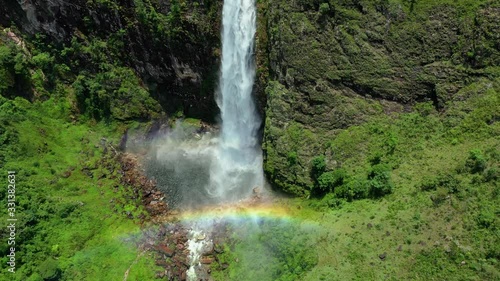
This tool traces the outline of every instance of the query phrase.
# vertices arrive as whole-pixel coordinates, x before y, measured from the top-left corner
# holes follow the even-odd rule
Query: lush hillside
[[[263,147],[265,155],[265,172],[274,188],[311,200],[299,200],[298,216],[319,223],[323,231],[316,237],[319,260],[316,268],[299,278],[309,280],[378,280],[382,279],[455,280],[494,280],[499,278],[498,257],[500,200],[498,196],[500,79],[500,59],[499,32],[500,6],[494,1],[260,1],[261,15],[260,44],[258,53],[260,82],[266,104],[266,118]]]
[[[243,221],[227,227],[226,239],[214,246],[209,275],[215,280],[500,280],[500,124],[500,6],[497,1],[401,0],[294,0],[258,0],[256,97],[265,122],[262,129],[265,173],[273,190],[293,196],[275,200],[274,206],[284,208],[285,217]],[[0,6],[0,178],[0,202],[7,207],[8,171],[16,171],[16,275],[6,274],[10,245],[0,242],[0,280],[125,280],[167,280],[165,270],[181,271],[188,267],[185,260],[173,260],[160,251],[144,251],[144,233],[159,233],[158,220],[153,223],[141,197],[142,181],[134,182],[120,158],[127,131],[150,132],[147,137],[185,115],[194,136],[206,129],[199,119],[213,123],[217,114],[214,98],[218,68],[221,1],[141,1],[51,1],[5,1]],[[6,242],[11,232],[2,226],[0,238]],[[0,219],[6,223],[9,213],[2,211]],[[174,240],[166,232],[165,241]]]
[[[16,191],[15,223],[17,227],[15,245],[6,244],[11,232],[5,227],[1,230],[0,235],[5,243],[1,244],[2,260],[0,280],[122,280],[126,270],[133,265],[129,278],[149,280],[154,277],[154,263],[140,255],[137,264],[132,265],[140,253],[136,245],[140,235],[139,218],[146,215],[138,199],[133,200],[133,191],[121,182],[120,168],[113,150],[119,141],[116,127],[103,124],[84,124],[72,122],[69,117],[70,104],[67,99],[62,97],[31,103],[19,97],[13,100],[8,100],[2,97],[0,101],[1,155],[0,170],[6,183],[7,171],[15,171]],[[7,272],[10,246],[15,246],[16,265],[15,274]],[[7,185],[3,185],[0,197],[3,202],[7,202]],[[10,218],[7,212],[2,212],[2,222]]]
[[[234,243],[234,255],[240,259],[221,280],[238,280],[237,276],[251,276],[249,280],[493,280],[500,278],[499,258],[500,200],[499,192],[500,162],[498,112],[500,84],[484,79],[460,90],[446,112],[437,112],[430,102],[420,104],[414,108],[414,112],[385,115],[344,130],[325,144],[329,154],[313,157],[311,170],[312,186],[308,193],[311,199],[283,200],[274,204],[288,206],[288,211],[295,220],[275,229],[263,224],[260,232],[255,236],[241,238]],[[300,149],[319,140],[300,124],[295,122],[288,130],[287,140]],[[289,153],[285,163],[276,163],[287,167],[284,172],[297,171],[300,167],[297,153]],[[271,258],[273,262],[258,266],[249,255],[256,252]],[[264,249],[248,249],[249,245],[259,245],[266,240]],[[277,240],[267,240],[266,230],[278,236]],[[291,256],[303,257],[298,261]],[[278,219],[273,225],[281,225]]]
[[[498,34],[499,6],[492,1],[278,1],[269,1],[264,7],[267,29],[262,37],[266,38],[266,44],[259,47],[268,55],[261,57],[261,67],[269,66],[269,77],[265,93],[267,104],[264,143],[266,173],[273,184],[290,193],[307,196],[316,185],[311,174],[314,157],[325,157],[329,169],[340,168],[343,164],[342,151],[335,151],[330,144],[348,128],[382,119],[395,120],[426,105],[420,103],[430,104],[440,116],[456,110],[455,105],[466,96],[461,90],[469,92],[479,84],[494,84],[499,78],[500,51],[498,45]],[[494,128],[497,117],[493,116],[490,123]],[[458,124],[452,122],[450,129]]]
[[[138,63],[147,63],[146,59],[129,56],[134,51],[141,51],[138,56],[151,56],[155,62],[153,47],[136,46],[131,40],[146,40],[153,45],[146,30],[142,33],[141,28],[161,26],[146,19],[141,24],[134,19],[126,25],[119,25],[128,12],[137,17],[145,9],[152,13],[153,6],[137,6],[133,9],[119,6],[112,2],[94,3],[57,3],[52,1],[47,10],[43,8],[45,4],[35,3],[31,8],[38,17],[27,19],[19,3],[2,4],[0,9],[7,9],[0,22],[10,24],[0,28],[0,170],[6,183],[8,171],[14,171],[16,176],[16,207],[15,274],[8,272],[11,249],[7,239],[11,234],[5,226],[0,231],[2,260],[0,280],[123,280],[125,275],[132,280],[153,280],[158,269],[150,255],[139,248],[142,235],[140,225],[150,217],[141,203],[141,192],[123,178],[126,169],[120,161],[121,134],[141,121],[146,122],[164,117],[168,113],[186,114],[172,98],[167,106],[157,90],[147,88],[150,83],[161,81],[143,68]],[[7,183],[0,187],[2,205],[7,206]],[[54,7],[65,9],[63,19],[53,17]],[[199,114],[211,119],[213,107]],[[109,12],[115,14],[122,11],[121,17],[109,19]],[[9,215],[6,211],[1,214],[2,221],[7,222]],[[133,36],[134,32],[144,34],[144,39]],[[86,10],[74,9],[76,5],[86,6]],[[88,19],[89,13],[101,18]],[[184,7],[180,13],[183,17],[188,8]],[[159,53],[168,53],[168,49],[160,49]],[[49,27],[45,22],[56,21]],[[201,80],[196,83],[200,92]],[[182,79],[175,74],[171,79]],[[183,37],[176,42],[190,38]]]

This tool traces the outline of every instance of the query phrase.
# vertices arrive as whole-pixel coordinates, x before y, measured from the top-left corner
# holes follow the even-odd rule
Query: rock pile
[[[156,265],[163,267],[165,269],[156,273],[157,278],[165,280],[187,280],[187,271],[190,266],[188,243],[188,234],[189,230],[183,225],[179,223],[169,223],[167,224],[162,224],[158,230],[152,231],[153,230],[144,231],[143,240],[143,247],[147,250],[154,252],[156,259]],[[214,237],[211,235],[226,235],[225,232],[218,231],[212,232],[198,238],[206,241],[201,251],[201,256],[199,260],[199,265],[197,271],[197,277],[201,280],[213,280],[210,276],[211,271],[210,266],[213,262],[218,262],[217,255],[223,252],[221,245],[212,241],[221,241],[222,237]]]
[[[127,153],[121,153],[120,157],[120,161],[122,173],[122,184],[131,186],[135,195],[141,198],[142,203],[150,215],[153,221],[159,217],[167,214],[169,209],[167,204],[164,200],[164,195],[156,187],[156,183],[146,177],[141,169],[138,161],[136,157]]]

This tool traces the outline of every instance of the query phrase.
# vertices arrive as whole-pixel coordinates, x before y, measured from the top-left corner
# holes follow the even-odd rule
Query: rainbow
[[[252,219],[259,218],[278,219],[291,220],[292,216],[289,210],[283,207],[275,206],[267,204],[250,205],[246,204],[230,205],[224,205],[210,206],[194,210],[189,210],[181,212],[176,216],[176,219],[187,222],[192,221],[223,219],[237,220],[242,219]]]

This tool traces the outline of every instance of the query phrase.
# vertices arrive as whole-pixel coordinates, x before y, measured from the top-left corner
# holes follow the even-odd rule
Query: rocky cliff
[[[91,76],[106,70],[104,64],[113,64],[121,67],[132,68],[141,79],[152,95],[163,107],[166,112],[172,114],[176,113],[199,118],[212,119],[217,112],[213,96],[218,68],[221,1],[207,0],[194,2],[181,0],[165,1],[149,1],[135,0],[113,1],[102,0],[82,1],[48,1],[44,0],[26,1],[1,1],[0,10],[0,25],[4,27],[14,27],[40,50],[46,51],[54,57],[56,63],[65,64],[71,69],[67,82],[71,82],[79,75]]]
[[[331,143],[344,130],[384,116],[392,116],[411,111],[418,104],[430,104],[436,112],[445,114],[451,102],[464,96],[456,93],[481,79],[493,81],[499,78],[500,52],[500,5],[491,0],[431,1],[380,0],[374,1],[361,0],[321,1],[317,0],[273,1],[264,0],[257,3],[259,12],[256,57],[258,62],[256,90],[261,111],[265,118],[263,145],[265,157],[265,172],[273,185],[290,193],[307,196],[317,183],[314,175],[312,159],[323,156],[327,170],[342,167],[341,152],[333,152]],[[196,1],[174,0],[170,1],[110,0],[74,1],[2,1],[0,8],[0,25],[13,28],[13,33],[0,32],[0,48],[11,34],[23,34],[33,58],[20,64],[13,51],[2,62],[11,73],[0,73],[12,81],[0,86],[0,90],[15,87],[17,92],[27,92],[26,84],[35,84],[35,98],[62,90],[57,85],[70,85],[63,94],[69,96],[74,94],[79,113],[85,113],[97,119],[111,116],[119,120],[147,120],[158,117],[158,103],[169,116],[185,116],[213,120],[218,111],[213,96],[217,79],[220,38],[221,1],[213,0]],[[32,70],[18,73],[23,63]]]
[[[316,156],[326,156],[326,164],[333,168],[341,166],[332,153],[330,143],[342,130],[365,122],[379,116],[411,111],[414,105],[425,102],[431,103],[438,112],[445,112],[448,104],[459,90],[483,77],[498,80],[500,60],[500,5],[494,1],[373,1],[353,0],[331,1],[284,1],[279,0],[262,3],[261,21],[266,23],[266,32],[260,32],[260,38],[266,38],[260,49],[268,55],[259,57],[262,69],[268,64],[269,77],[265,93],[267,101],[264,145],[266,174],[274,185],[288,192],[306,196],[314,186],[311,160]]]

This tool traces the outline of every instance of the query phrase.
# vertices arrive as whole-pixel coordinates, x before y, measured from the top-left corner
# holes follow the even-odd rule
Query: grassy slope
[[[296,217],[319,224],[322,230],[307,235],[318,247],[306,248],[318,253],[317,265],[304,276],[299,261],[282,256],[277,265],[268,263],[264,270],[270,269],[284,280],[303,278],[310,280],[380,279],[385,278],[404,279],[498,279],[498,205],[497,181],[485,181],[486,172],[498,165],[498,113],[498,82],[495,90],[491,90],[492,81],[484,81],[463,90],[446,112],[439,114],[424,106],[415,112],[380,118],[358,126],[353,126],[334,138],[328,146],[335,160],[353,177],[365,177],[370,169],[369,159],[376,156],[392,167],[393,193],[379,200],[360,200],[337,206],[340,201],[332,195],[310,201],[285,201],[292,207],[301,206],[300,211],[294,211]],[[100,164],[95,167],[93,178],[89,178],[81,168],[94,166],[102,157],[101,136],[116,142],[116,132],[102,124],[75,124],[67,120],[70,105],[64,100],[53,98],[48,101],[30,104],[22,99],[11,101],[1,100],[2,142],[2,175],[8,170],[18,170],[19,220],[24,226],[18,240],[21,247],[17,280],[41,280],[41,275],[49,276],[59,269],[63,280],[119,280],[138,255],[134,243],[138,227],[122,215],[125,210],[134,211],[134,204],[111,205],[110,200],[122,198],[122,188]],[[304,233],[292,244],[293,237],[286,236],[286,228],[274,229],[270,226],[269,232],[252,237],[249,241],[285,238],[267,242],[266,247],[279,246],[277,251],[298,258],[309,255],[302,250]],[[487,160],[487,169],[479,174],[461,171],[472,149],[480,149]],[[451,192],[446,186],[437,186],[436,190],[420,191],[421,182],[436,180],[440,172],[459,180],[459,190]],[[151,259],[141,258],[132,268],[129,278],[143,280],[153,279]],[[242,276],[267,276],[253,266],[243,268],[231,263],[230,277],[237,280]],[[236,257],[252,250],[252,244],[240,244],[233,250]],[[382,262],[377,256],[386,251],[388,256]],[[291,135],[300,137],[301,130],[294,130]],[[4,185],[0,197],[4,201]],[[70,177],[62,176],[72,170]],[[11,276],[0,275],[8,281]],[[430,1],[417,1],[423,5]],[[400,244],[403,251],[396,251]],[[108,177],[99,179],[105,173]]]
[[[105,156],[100,141],[103,137],[116,144],[117,138],[116,127],[99,124],[72,123],[67,120],[69,105],[66,99],[52,99],[45,102],[36,102],[32,104],[23,99],[7,100],[2,98],[0,103],[2,127],[12,137],[1,145],[2,154],[5,158],[0,169],[3,180],[9,169],[17,172],[17,210],[18,226],[17,271],[14,278],[8,274],[0,274],[0,280],[43,280],[41,276],[50,276],[58,270],[62,280],[123,280],[124,273],[137,257],[138,251],[134,242],[138,238],[139,226],[123,214],[125,208],[136,214],[142,211],[134,207],[134,201],[123,204],[111,204],[110,200],[120,201],[127,192],[120,184],[117,164],[109,158],[109,152]],[[130,271],[129,280],[154,280],[154,269],[153,260],[142,256]],[[6,185],[2,185],[0,198],[5,201]],[[92,179],[84,173],[85,166],[93,173]],[[2,253],[6,253],[5,243],[1,244]],[[4,255],[2,255],[2,272],[5,268]],[[109,165],[114,165],[114,173],[108,170]],[[6,214],[2,211],[2,220],[6,220]],[[2,237],[6,237],[6,233],[2,231]]]
[[[500,257],[499,183],[500,155],[500,128],[497,121],[500,98],[499,81],[483,80],[461,90],[447,106],[448,111],[437,113],[430,104],[419,104],[414,112],[388,115],[345,130],[328,144],[336,164],[328,163],[330,167],[341,167],[346,170],[343,188],[351,181],[365,179],[372,167],[371,161],[375,158],[391,168],[392,193],[379,199],[365,199],[348,202],[336,190],[342,186],[334,186],[334,192],[311,199],[281,199],[277,204],[287,206],[296,221],[290,225],[278,220],[270,223],[281,227],[274,228],[264,225],[237,238],[222,260],[230,264],[229,269],[220,273],[219,280],[236,280],[245,275],[249,280],[498,280],[500,276],[498,261]],[[385,253],[383,261],[379,256]],[[308,229],[307,225],[316,226]]]
[[[498,82],[484,81],[461,91],[457,96],[465,99],[452,102],[449,112],[441,115],[434,112],[409,113],[349,128],[330,144],[339,153],[338,160],[343,162],[343,167],[355,175],[364,174],[369,168],[368,159],[374,154],[382,155],[382,161],[392,166],[393,193],[379,200],[358,200],[336,207],[335,196],[328,195],[321,199],[315,199],[309,204],[297,201],[307,209],[313,207],[314,211],[297,212],[297,216],[318,222],[324,228],[317,238],[318,266],[305,276],[303,280],[399,280],[403,279],[420,280],[494,280],[500,278],[499,264],[500,222],[498,218],[500,205],[498,176],[500,160],[500,144],[498,123],[493,121],[498,118],[498,105],[500,101]],[[487,164],[481,172],[469,171],[466,164],[471,151],[479,149]],[[384,144],[390,137],[397,143],[394,152],[385,154]],[[434,182],[428,190],[422,190],[422,184]],[[435,185],[440,178],[451,179]],[[385,252],[387,256],[383,261],[378,257]]]

